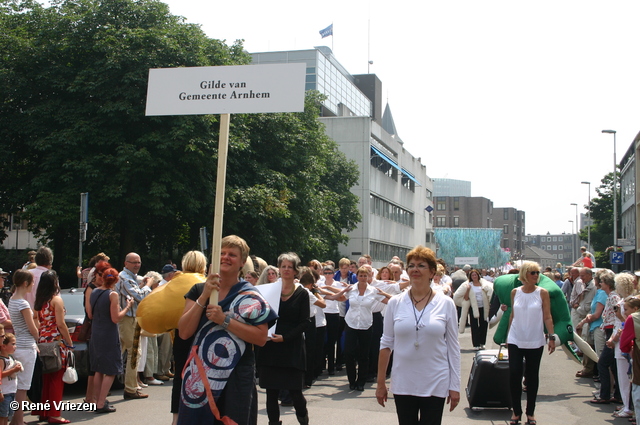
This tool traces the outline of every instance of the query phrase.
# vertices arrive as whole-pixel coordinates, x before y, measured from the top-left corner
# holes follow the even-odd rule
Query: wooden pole
[[[218,273],[220,265],[221,245],[223,226],[223,221],[225,194],[226,171],[228,151],[229,134],[230,114],[220,114],[220,121],[217,178],[213,230],[212,255],[210,273]],[[211,294],[210,299],[210,304],[218,304],[218,291],[214,290]]]

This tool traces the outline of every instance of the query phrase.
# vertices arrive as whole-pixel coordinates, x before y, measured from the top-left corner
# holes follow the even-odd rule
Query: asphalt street
[[[592,379],[576,378],[575,373],[580,367],[575,361],[569,360],[562,351],[550,355],[544,354],[540,374],[541,384],[538,397],[536,415],[539,425],[553,424],[572,425],[630,424],[627,419],[613,418],[614,405],[593,405],[589,402],[596,387]],[[384,408],[378,405],[375,399],[375,384],[367,384],[364,392],[350,392],[344,370],[331,377],[324,375],[306,392],[311,424],[397,424],[393,400]],[[98,415],[92,412],[63,412],[64,416],[74,422],[90,421],[99,425],[136,425],[147,423],[171,425],[171,416],[169,412],[171,387],[170,383],[166,385],[146,388],[145,392],[150,395],[149,399],[124,401],[122,397],[122,390],[115,390],[109,399],[117,409],[116,413]],[[469,408],[464,392],[475,352],[471,350],[470,329],[460,336],[462,351],[462,395],[460,404],[452,413],[445,408],[443,424],[448,425],[470,424],[485,425],[506,425],[511,415],[508,409],[495,409],[473,410]],[[83,397],[83,383],[65,388],[65,401],[80,403]],[[281,407],[281,419],[284,425],[297,424],[293,407]],[[264,391],[259,390],[259,425],[267,425]],[[34,422],[37,418],[25,415],[25,421]],[[487,344],[487,348],[498,348],[492,344]],[[523,395],[523,409],[526,402]]]

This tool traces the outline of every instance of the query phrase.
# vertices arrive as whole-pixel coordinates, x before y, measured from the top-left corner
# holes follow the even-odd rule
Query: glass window
[[[509,210],[505,208],[503,214],[503,219],[505,220],[509,220]]]
[[[460,198],[458,197],[454,197],[453,200],[453,209],[456,211],[460,209]]]
[[[504,234],[508,234],[509,232],[509,227],[508,225],[504,225],[503,228],[503,230]]]
[[[454,216],[453,219],[453,227],[459,227],[459,218],[458,216]]]
[[[437,216],[436,219],[436,226],[439,227],[445,227],[446,225],[446,216]]]

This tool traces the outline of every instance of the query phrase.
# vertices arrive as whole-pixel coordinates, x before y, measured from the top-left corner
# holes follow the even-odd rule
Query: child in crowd
[[[22,364],[14,359],[12,356],[16,349],[16,337],[10,333],[4,333],[4,328],[2,328],[0,336],[2,341],[0,348],[0,364],[2,380],[0,399],[0,425],[7,425],[9,419],[12,415],[13,410],[10,407],[11,402],[14,401],[17,388],[17,381],[15,374],[22,371]]]

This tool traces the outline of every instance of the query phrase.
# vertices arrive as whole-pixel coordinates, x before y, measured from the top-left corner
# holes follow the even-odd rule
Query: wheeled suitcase
[[[511,408],[512,404],[511,400],[509,378],[509,369],[508,354],[507,350],[500,346],[500,349],[486,350],[482,350],[477,352],[473,362],[466,390],[467,399],[470,408]]]

